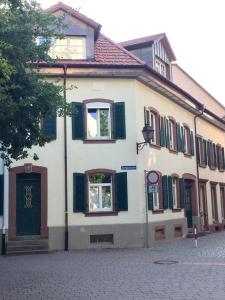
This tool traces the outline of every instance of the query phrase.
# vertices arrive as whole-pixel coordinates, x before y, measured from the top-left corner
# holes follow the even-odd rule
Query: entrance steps
[[[9,255],[26,254],[30,254],[47,253],[48,251],[48,240],[46,239],[42,239],[38,236],[19,236],[21,237],[16,237],[16,239],[8,241],[6,247],[6,254]]]

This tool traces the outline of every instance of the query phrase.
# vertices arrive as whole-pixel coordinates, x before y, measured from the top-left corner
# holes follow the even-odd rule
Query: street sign
[[[121,166],[121,170],[136,170],[137,168],[137,167],[133,165],[134,166]]]
[[[149,193],[157,193],[159,190],[159,188],[157,184],[155,185],[149,185],[148,188]]]
[[[160,178],[159,173],[157,171],[151,170],[153,171],[149,171],[146,176],[147,180],[147,184],[149,185],[153,185],[158,183]]]

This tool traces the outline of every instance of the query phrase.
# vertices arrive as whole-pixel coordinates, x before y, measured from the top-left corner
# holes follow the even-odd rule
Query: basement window
[[[112,244],[114,243],[113,234],[100,234],[98,235],[90,235],[90,243],[93,244]]]

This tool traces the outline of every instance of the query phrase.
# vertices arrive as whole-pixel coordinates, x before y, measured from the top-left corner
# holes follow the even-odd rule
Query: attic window
[[[166,77],[166,64],[160,60],[156,58],[155,61],[155,67],[156,71],[162,75],[162,76]]]
[[[85,37],[70,36],[62,39],[55,39],[52,43],[52,45],[50,49],[50,56],[54,59],[69,59],[73,60],[86,59],[86,41]]]

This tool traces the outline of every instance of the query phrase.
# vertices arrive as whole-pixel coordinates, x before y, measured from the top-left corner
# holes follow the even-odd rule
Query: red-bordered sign
[[[146,176],[147,180],[147,182],[149,185],[153,185],[158,183],[160,178],[160,176],[158,172],[153,170],[151,171],[149,171]]]

